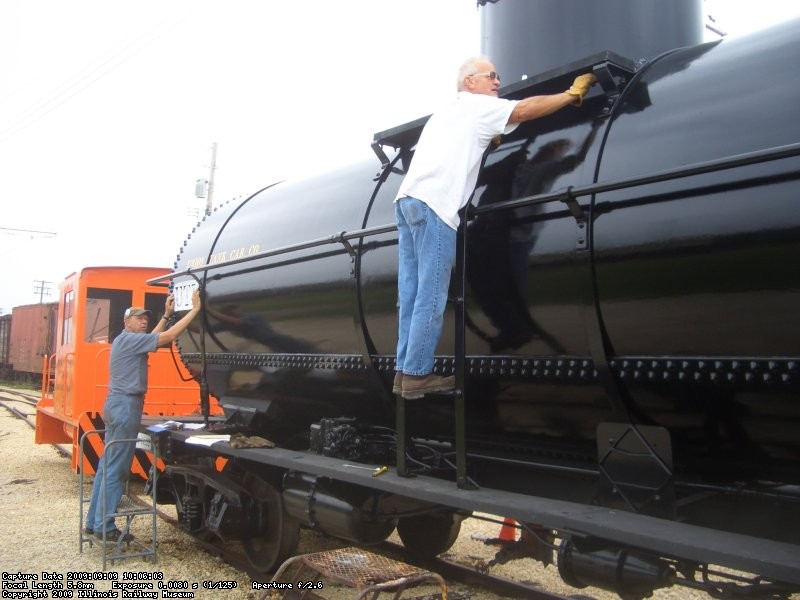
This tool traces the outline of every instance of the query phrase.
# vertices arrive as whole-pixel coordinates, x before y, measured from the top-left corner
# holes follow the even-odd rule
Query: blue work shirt
[[[159,333],[135,333],[124,331],[115,338],[112,344],[109,368],[110,372],[109,393],[143,396],[147,389],[147,364],[148,354],[157,350]]]

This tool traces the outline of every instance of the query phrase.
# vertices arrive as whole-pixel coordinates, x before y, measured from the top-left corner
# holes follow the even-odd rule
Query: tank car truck
[[[576,587],[599,586],[629,598],[647,596],[656,588],[683,584],[721,596],[743,593],[781,597],[800,591],[800,272],[800,88],[796,78],[800,22],[788,22],[764,32],[703,43],[700,2],[500,2],[481,5],[486,51],[504,77],[503,98],[564,91],[578,74],[592,70],[599,79],[582,105],[521,126],[490,149],[459,233],[458,255],[435,371],[456,376],[456,393],[406,402],[392,394],[396,337],[397,238],[392,204],[426,118],[375,134],[375,159],[307,178],[277,183],[208,214],[188,237],[170,274],[152,282],[169,282],[184,301],[198,284],[207,295],[202,318],[178,340],[182,360],[219,401],[226,418],[217,432],[265,438],[275,447],[246,447],[223,440],[209,446],[186,444],[187,431],[165,432],[162,452],[182,524],[195,535],[241,541],[254,565],[273,570],[295,550],[299,527],[311,527],[359,544],[379,543],[396,529],[409,553],[432,557],[450,548],[465,517],[474,511],[513,518],[523,526],[533,556],[555,563],[563,579]],[[570,29],[592,38],[585,46],[553,37]]]

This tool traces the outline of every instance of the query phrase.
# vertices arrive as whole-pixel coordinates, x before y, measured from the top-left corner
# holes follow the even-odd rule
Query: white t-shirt
[[[401,185],[396,199],[411,196],[424,202],[449,226],[456,230],[459,222],[458,211],[466,205],[476,183],[483,153],[495,135],[512,132],[517,125],[506,125],[517,102],[483,94],[460,92],[448,105],[433,114],[424,127],[408,172]]]

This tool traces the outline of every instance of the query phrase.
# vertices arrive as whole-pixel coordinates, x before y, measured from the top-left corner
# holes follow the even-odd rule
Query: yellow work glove
[[[576,77],[571,87],[565,92],[576,97],[572,104],[576,106],[582,106],[583,97],[588,93],[589,89],[597,80],[596,75],[589,73]]]

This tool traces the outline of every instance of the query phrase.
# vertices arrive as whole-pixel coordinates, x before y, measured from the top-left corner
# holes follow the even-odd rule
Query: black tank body
[[[731,479],[748,476],[800,484],[800,443],[793,429],[800,415],[800,271],[794,265],[800,246],[798,86],[794,83],[795,57],[800,55],[800,22],[791,22],[767,33],[669,51],[627,74],[612,69],[612,86],[595,87],[583,105],[519,127],[488,155],[467,217],[466,270],[467,431],[471,450],[576,461],[596,461],[599,425],[608,422],[628,422],[668,429],[676,459],[686,477]],[[402,140],[385,170],[373,158],[318,177],[272,185],[240,203],[220,207],[198,225],[179,254],[174,270],[196,269],[208,291],[204,338],[196,327],[178,341],[185,362],[196,371],[205,366],[211,391],[228,408],[256,412],[258,426],[276,441],[303,447],[309,425],[324,417],[353,417],[375,425],[393,426],[394,406],[391,393],[396,339],[397,233],[375,231],[394,223],[393,202],[422,120],[377,138]],[[451,402],[409,405],[410,425],[418,435],[448,437],[453,428]],[[502,89],[503,96],[514,98],[563,90],[586,63],[562,68]],[[452,308],[448,308],[436,365],[438,373],[453,372],[455,330]],[[348,241],[341,232],[368,232]],[[564,201],[569,188],[575,201]]]

